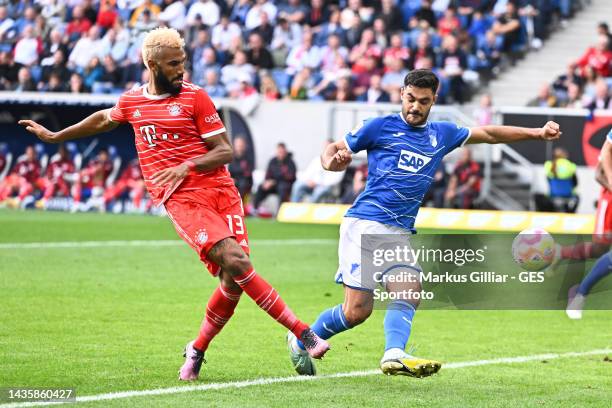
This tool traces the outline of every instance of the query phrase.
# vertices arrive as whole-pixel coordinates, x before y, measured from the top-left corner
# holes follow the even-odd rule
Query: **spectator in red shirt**
[[[66,35],[69,37],[70,41],[75,41],[83,34],[88,32],[92,24],[90,20],[85,17],[83,9],[81,6],[75,6],[73,10],[73,15],[72,20],[68,24],[66,28]]]
[[[468,209],[473,207],[473,203],[480,193],[480,186],[481,178],[480,165],[472,159],[470,149],[464,148],[461,153],[461,157],[456,166],[451,176],[445,198],[447,203],[450,207]]]
[[[387,60],[390,58],[394,59],[398,59],[402,61],[405,68],[407,66],[410,55],[410,49],[403,45],[403,39],[401,33],[393,33],[390,38],[390,46],[385,49],[383,56],[383,61],[385,65],[385,72],[389,71],[388,70],[387,65]]]
[[[118,14],[115,8],[109,0],[103,0],[100,5],[100,8],[97,16],[96,23],[100,27],[105,30],[112,28],[117,20]]]
[[[456,15],[456,11],[454,7],[449,6],[444,13],[444,15],[438,22],[438,31],[441,36],[445,36],[451,34],[456,34],[460,27],[460,21]]]
[[[590,67],[598,74],[604,77],[608,77],[612,75],[611,69],[612,59],[612,53],[609,49],[609,40],[606,35],[600,34],[598,38],[597,46],[589,48],[582,57],[573,64],[574,67],[580,68],[582,77],[586,76],[585,73],[586,67]]]

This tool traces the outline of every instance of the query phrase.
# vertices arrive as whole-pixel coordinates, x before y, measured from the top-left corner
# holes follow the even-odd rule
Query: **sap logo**
[[[414,173],[418,172],[421,169],[431,161],[431,158],[426,156],[415,153],[410,151],[402,150],[400,155],[398,164],[398,168]]]

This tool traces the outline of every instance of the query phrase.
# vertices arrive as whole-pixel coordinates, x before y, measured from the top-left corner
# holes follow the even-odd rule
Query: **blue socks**
[[[384,321],[385,343],[385,351],[393,348],[397,348],[404,350],[408,341],[411,331],[412,320],[414,316],[415,312],[414,306],[407,302],[403,301],[395,301],[388,304]]]
[[[412,320],[415,313],[415,308],[410,303],[403,301],[396,301],[388,304],[384,321],[385,343],[385,351],[395,347],[404,350],[408,341],[411,331]],[[311,329],[322,339],[327,339],[335,335],[351,328],[344,315],[341,304],[326,310],[321,313],[316,321],[311,325]],[[304,349],[302,342],[298,340],[297,343],[300,348]]]
[[[609,252],[600,257],[593,267],[588,275],[581,282],[577,292],[582,295],[586,296],[595,284],[602,279],[612,271],[612,252]]]
[[[332,308],[326,310],[321,313],[316,321],[311,325],[311,329],[322,339],[327,339],[339,333],[347,330],[351,328],[347,321],[342,308],[342,303]],[[301,341],[299,339],[297,343],[300,348],[305,349]]]

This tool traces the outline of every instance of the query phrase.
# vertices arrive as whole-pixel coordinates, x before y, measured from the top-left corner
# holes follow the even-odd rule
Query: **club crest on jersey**
[[[205,244],[208,239],[208,235],[206,230],[205,229],[201,229],[197,231],[196,236],[196,243],[200,245]]]
[[[398,168],[414,173],[418,172],[426,165],[431,161],[431,158],[426,156],[422,155],[406,150],[402,150],[399,159],[398,164]]]
[[[182,109],[180,105],[175,103],[168,105],[167,108],[171,116],[177,116],[181,114]]]
[[[438,144],[436,134],[434,133],[430,133],[429,136],[431,146],[435,148],[437,145]]]

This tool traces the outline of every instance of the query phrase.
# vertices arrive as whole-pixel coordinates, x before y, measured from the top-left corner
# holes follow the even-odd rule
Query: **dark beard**
[[[159,92],[166,93],[170,94],[174,96],[179,94],[182,88],[182,83],[178,86],[174,84],[166,77],[162,75],[157,75],[153,74],[154,83]]]

